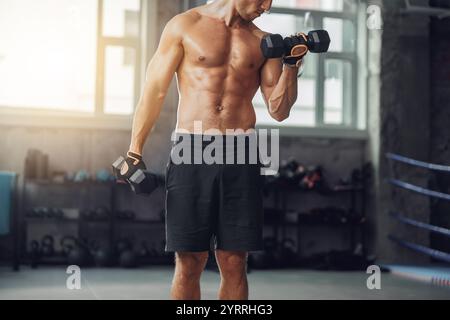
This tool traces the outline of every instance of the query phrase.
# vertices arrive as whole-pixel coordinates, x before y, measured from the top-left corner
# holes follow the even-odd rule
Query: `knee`
[[[222,276],[226,277],[230,277],[241,276],[246,273],[247,257],[246,253],[229,253],[223,254],[223,253],[218,255],[218,260],[220,269]]]
[[[208,256],[208,252],[194,253],[189,253],[183,252],[185,253],[176,253],[176,267],[180,276],[187,279],[196,279],[200,278],[200,276],[205,266]]]

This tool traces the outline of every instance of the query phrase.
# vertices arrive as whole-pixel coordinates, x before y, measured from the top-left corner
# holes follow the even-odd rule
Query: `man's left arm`
[[[298,67],[294,66],[289,66],[282,63],[282,59],[267,59],[261,70],[261,90],[269,112],[272,118],[280,122],[288,118],[291,109],[297,99],[297,83]]]

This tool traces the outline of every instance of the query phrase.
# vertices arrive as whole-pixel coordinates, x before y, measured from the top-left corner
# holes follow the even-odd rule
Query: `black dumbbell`
[[[126,179],[120,174],[121,168],[125,161],[124,157],[120,156],[112,165],[113,171],[116,178],[119,182],[127,182],[130,186],[134,193],[139,194],[143,194],[150,195],[153,191],[164,183],[164,179],[161,177],[146,170],[138,169],[130,178]]]
[[[309,51],[313,53],[321,53],[329,51],[330,39],[328,32],[325,30],[315,30],[309,32],[305,38],[301,36],[293,36],[284,38],[278,34],[270,34],[263,37],[260,45],[262,52],[265,58],[278,58],[291,55],[291,50],[294,46],[303,44],[307,46]]]

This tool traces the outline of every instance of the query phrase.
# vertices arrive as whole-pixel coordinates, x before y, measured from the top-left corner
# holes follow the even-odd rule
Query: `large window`
[[[141,0],[0,0],[0,106],[11,108],[26,108],[59,110],[86,113],[128,115],[132,113],[138,96],[140,62],[139,51],[141,25],[140,18]]]
[[[257,112],[257,122],[262,125],[273,124],[285,126],[326,127],[357,128],[358,110],[357,105],[357,46],[357,15],[357,0],[274,0],[272,9],[270,14],[266,14],[255,20],[255,24],[263,30],[269,32],[287,36],[300,32],[308,32],[315,29],[325,29],[329,32],[331,40],[329,52],[325,54],[315,54],[309,53],[305,58],[303,74],[298,80],[298,98],[291,112],[290,117],[281,123],[276,123],[269,115],[259,90],[254,100],[254,104]]]

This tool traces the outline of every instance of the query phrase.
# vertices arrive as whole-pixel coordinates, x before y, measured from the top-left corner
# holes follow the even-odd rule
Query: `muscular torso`
[[[213,17],[206,15],[200,10],[191,10],[188,14],[193,15],[193,22],[183,33],[182,43],[184,54],[177,71],[177,79],[180,96],[177,121],[177,129],[184,129],[194,133],[194,121],[202,121],[202,131],[213,128],[218,129],[224,133],[226,129],[245,129],[254,128],[256,120],[252,100],[260,84],[260,69],[265,61],[260,49],[260,40],[264,33],[257,29],[252,23],[229,27],[222,21]]]

